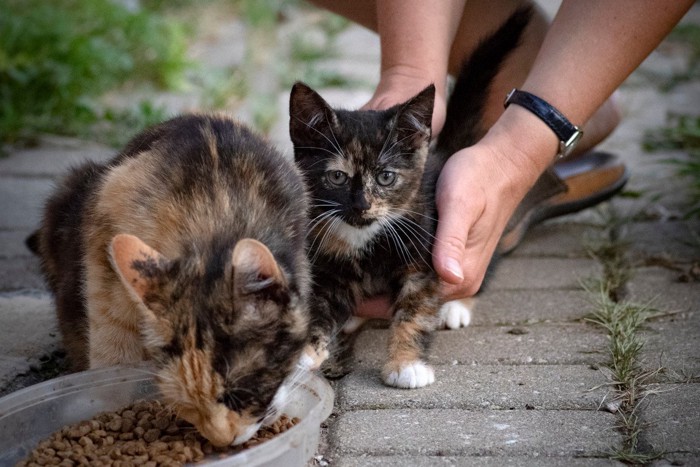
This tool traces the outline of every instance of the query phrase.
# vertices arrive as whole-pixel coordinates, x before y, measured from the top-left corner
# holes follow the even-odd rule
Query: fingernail
[[[461,265],[458,261],[453,258],[446,258],[444,265],[446,269],[461,280],[465,279],[464,278],[462,270]]]

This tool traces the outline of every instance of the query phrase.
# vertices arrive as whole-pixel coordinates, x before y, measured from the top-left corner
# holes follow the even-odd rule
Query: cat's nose
[[[359,212],[363,212],[368,211],[371,207],[371,205],[364,194],[365,193],[359,193],[354,196],[352,207],[355,211]]]

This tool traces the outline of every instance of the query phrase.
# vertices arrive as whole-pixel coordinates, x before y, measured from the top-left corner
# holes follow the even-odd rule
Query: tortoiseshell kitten
[[[45,275],[54,294],[60,327],[69,356],[77,369],[136,364],[147,358],[155,361],[159,388],[165,400],[215,445],[239,444],[250,438],[262,423],[273,423],[278,408],[294,380],[301,353],[308,340],[309,317],[306,302],[310,278],[305,242],[308,220],[308,200],[301,175],[293,163],[245,127],[222,115],[193,115],[179,117],[156,126],[135,137],[120,154],[107,164],[87,163],[72,170],[47,203],[41,228],[33,239],[41,256]]]
[[[304,84],[298,83],[293,87],[290,100],[290,130],[297,164],[301,168],[312,196],[310,251],[314,281],[310,305],[312,309],[312,344],[307,353],[309,367],[318,366],[329,354],[329,344],[349,320],[358,301],[380,294],[388,294],[393,305],[393,318],[390,331],[388,358],[381,375],[386,385],[405,388],[421,387],[434,382],[434,371],[425,363],[432,332],[441,324],[456,327],[468,324],[470,315],[468,304],[461,302],[442,303],[439,294],[439,279],[432,265],[431,253],[437,222],[434,194],[438,175],[448,157],[455,152],[476,142],[485,131],[480,124],[488,88],[504,59],[517,45],[530,17],[530,9],[521,9],[480,45],[465,63],[449,102],[445,126],[433,151],[430,146],[434,87],[430,86],[405,103],[383,111],[352,111],[333,109],[321,96]]]

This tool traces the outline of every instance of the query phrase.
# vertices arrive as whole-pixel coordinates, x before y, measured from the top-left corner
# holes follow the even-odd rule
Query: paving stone
[[[541,289],[515,290],[495,290],[487,289],[477,297],[472,314],[472,326],[531,324],[543,322],[569,322],[580,319],[591,312],[593,306],[589,294],[582,290],[545,290]]]
[[[685,222],[677,221],[675,222],[650,222],[629,224],[626,228],[625,238],[629,243],[629,250],[632,258],[643,258],[655,256],[661,256],[686,262],[693,259],[700,260],[700,249],[697,244],[697,239],[700,234],[700,221],[691,221]]]
[[[0,229],[7,230],[23,230],[30,231],[38,227],[41,217],[44,204],[53,187],[53,183],[47,179],[29,179],[0,177],[0,214]]]
[[[462,364],[540,364],[597,364],[606,359],[607,337],[592,326],[584,324],[547,325],[542,324],[523,327],[474,327],[451,331],[437,331],[435,335],[429,362],[436,365],[457,363]],[[367,329],[359,335],[355,347],[356,351],[355,368],[380,368],[386,357],[386,344],[389,331],[384,329]]]
[[[648,330],[641,334],[644,340],[644,345],[641,356],[647,367],[656,367],[661,366],[680,374],[691,374],[700,375],[700,314],[695,314],[691,318],[665,322],[654,323],[648,324]]]
[[[572,258],[540,258],[506,257],[499,262],[492,277],[489,278],[486,287],[490,290],[515,289],[580,289],[582,280],[592,277],[601,277],[602,271],[600,266],[595,260]]]
[[[53,178],[62,174],[69,168],[77,165],[87,160],[106,161],[118,152],[112,148],[84,140],[51,136],[43,138],[39,146],[25,149],[15,149],[10,152],[10,157],[0,158],[0,176],[6,177],[10,176],[24,178]]]
[[[680,272],[658,267],[644,267],[634,269],[634,274],[627,284],[628,299],[633,302],[650,305],[666,313],[672,312],[691,313],[700,312],[700,283],[696,282],[685,283],[679,281]]]
[[[691,467],[700,466],[700,456],[691,454],[681,453],[667,453],[669,452],[663,454],[663,458],[650,463],[648,467],[669,467],[686,466]]]
[[[4,292],[31,289],[37,289],[46,290],[46,285],[40,273],[39,259],[35,257],[20,257],[12,259],[0,259],[0,292]]]
[[[33,294],[0,294],[0,315],[2,322],[0,329],[0,388],[11,381],[15,376],[28,370],[30,365],[38,360],[42,356],[56,349],[60,339],[57,329],[57,325],[51,301],[48,295]]]
[[[20,257],[30,257],[34,254],[25,246],[25,240],[30,231],[22,229],[23,230],[6,231],[0,230],[0,259],[4,259]]]
[[[648,323],[642,335],[644,342],[642,357],[647,366],[664,366],[678,373],[693,372],[700,372],[700,285],[696,283],[681,283],[677,282],[678,272],[657,268],[639,268],[628,286],[630,300],[639,303],[648,303],[660,312],[669,314]]]
[[[504,409],[597,410],[609,392],[605,386],[606,380],[602,373],[586,365],[443,365],[434,367],[436,380],[434,384],[417,390],[404,390],[388,387],[382,384],[378,370],[362,370],[353,372],[341,380],[336,388],[337,407],[341,410],[417,408]]]
[[[585,247],[585,237],[599,229],[589,224],[573,223],[567,222],[568,216],[555,221],[549,221],[529,229],[521,244],[511,253],[512,257],[530,256],[545,257],[589,258]]]
[[[698,456],[700,452],[700,413],[697,409],[700,398],[700,384],[684,384],[662,385],[653,388],[656,392],[648,397],[648,404],[644,409],[642,413],[646,428],[642,431],[643,441],[650,446],[652,450],[673,453],[688,453]]]
[[[404,409],[400,410],[372,410],[348,412],[339,416],[330,427],[329,438],[332,446],[331,457],[335,455],[418,456],[450,456],[465,455],[478,456],[599,457],[621,443],[621,436],[615,429],[616,417],[610,413],[585,411],[557,411],[539,410],[485,411]]]
[[[448,456],[361,456],[355,457],[345,456],[332,463],[333,467],[372,467],[376,466],[389,467],[404,467],[408,466],[415,467],[450,466],[459,467],[494,467],[507,466],[530,467],[623,467],[627,464],[607,459],[554,457],[534,457],[530,459],[519,457],[498,457],[466,456],[462,457]]]

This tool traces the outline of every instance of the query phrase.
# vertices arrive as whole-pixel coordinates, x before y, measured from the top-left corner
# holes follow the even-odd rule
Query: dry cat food
[[[251,439],[239,446],[222,448],[213,446],[197,432],[191,424],[177,417],[159,401],[139,401],[118,411],[102,413],[89,420],[64,427],[45,440],[25,459],[16,465],[23,467],[51,465],[66,466],[144,466],[148,467],[165,466],[180,466],[186,463],[202,461],[209,454],[231,455],[263,442],[287,430],[299,422],[299,418],[283,415],[271,426],[261,428]]]

